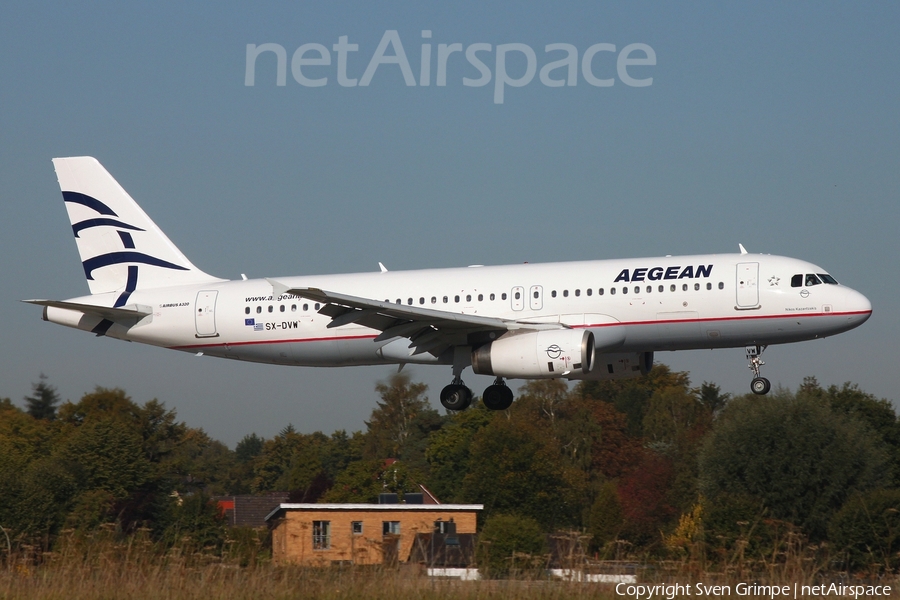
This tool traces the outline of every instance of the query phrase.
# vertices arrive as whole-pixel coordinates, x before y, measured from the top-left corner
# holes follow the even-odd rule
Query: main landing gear
[[[447,410],[456,411],[461,411],[468,407],[471,403],[473,395],[471,389],[467,387],[459,376],[456,376],[450,385],[445,386],[440,393],[440,402]]]
[[[746,356],[750,362],[749,367],[753,372],[754,376],[751,382],[751,391],[757,395],[765,395],[770,391],[771,385],[768,379],[760,376],[760,367],[765,364],[761,359],[761,355],[767,346],[746,346]]]
[[[506,384],[502,377],[497,377],[492,385],[486,388],[482,396],[482,400],[486,408],[493,410],[505,410],[511,406],[513,399],[513,393]]]
[[[441,404],[449,411],[460,411],[470,406],[473,395],[471,389],[465,386],[460,377],[455,377],[452,383],[443,388],[440,395]],[[501,377],[497,377],[492,385],[487,387],[482,396],[482,400],[486,408],[490,410],[504,410],[510,407],[514,398],[513,393]]]

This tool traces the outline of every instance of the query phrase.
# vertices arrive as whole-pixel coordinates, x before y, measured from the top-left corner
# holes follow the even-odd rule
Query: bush
[[[862,494],[857,494],[850,498],[832,520],[829,530],[829,536],[836,549],[845,553],[847,566],[852,570],[864,569],[879,572],[895,572],[900,566],[900,490],[875,490]]]
[[[529,517],[496,514],[488,518],[480,535],[476,559],[480,570],[489,577],[498,577],[524,575],[535,576],[543,570],[546,564],[547,543],[546,538],[537,521]]]

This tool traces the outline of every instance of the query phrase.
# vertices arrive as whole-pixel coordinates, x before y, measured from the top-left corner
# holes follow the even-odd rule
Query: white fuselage
[[[861,325],[871,315],[871,304],[862,294],[842,285],[831,283],[793,286],[797,275],[826,274],[823,269],[798,259],[756,254],[724,254],[364,273],[278,278],[290,288],[318,288],[375,300],[470,315],[480,315],[533,323],[557,323],[593,331],[598,353],[622,353],[768,345],[808,340],[836,334]],[[409,355],[409,340],[400,337],[375,342],[381,332],[356,324],[327,328],[332,318],[318,313],[317,303],[292,295],[273,295],[273,285],[264,278],[135,290],[127,303],[153,313],[131,327],[113,324],[105,335],[180,350],[248,361],[307,366],[334,366],[416,362],[448,364],[452,359],[427,353]],[[61,308],[46,307],[45,319],[89,331],[96,327],[100,318]],[[70,300],[112,306],[119,294],[111,293]]]

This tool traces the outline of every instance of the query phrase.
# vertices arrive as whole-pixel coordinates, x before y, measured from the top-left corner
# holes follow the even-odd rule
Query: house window
[[[363,532],[363,521],[353,521],[351,524],[351,528],[352,534],[357,535],[361,535]]]
[[[313,521],[312,533],[313,537],[312,541],[314,550],[326,550],[330,549],[330,521]]]
[[[392,535],[400,535],[400,521],[383,521],[383,536]]]

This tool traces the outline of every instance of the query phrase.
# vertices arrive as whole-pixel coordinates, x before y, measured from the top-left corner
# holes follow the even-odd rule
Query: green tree
[[[710,502],[727,493],[758,498],[771,517],[797,524],[814,540],[823,540],[831,517],[852,494],[881,486],[891,481],[889,463],[883,443],[859,420],[833,411],[827,406],[804,394],[795,397],[787,392],[763,397],[742,397],[731,402],[717,421],[700,454],[700,489]]]
[[[428,487],[442,502],[463,502],[462,486],[463,480],[470,467],[470,447],[477,432],[489,424],[494,414],[479,401],[472,405],[470,409],[449,415],[446,424],[439,430],[434,431],[429,437],[426,455],[429,467]]]
[[[401,373],[394,373],[386,383],[381,382],[376,385],[376,390],[381,397],[366,424],[364,456],[369,459],[399,458],[410,468],[421,473],[427,469],[427,462],[425,458],[425,445],[429,434],[441,427],[443,420],[437,412],[431,408],[426,396],[427,386],[421,383],[412,383],[408,375]]]
[[[573,500],[566,477],[567,469],[552,438],[548,437],[544,428],[506,419],[501,416],[476,433],[471,445],[469,469],[463,480],[463,499],[484,503],[484,518],[496,513],[510,513],[531,517],[551,528],[564,523],[579,522],[581,515],[581,504]]]
[[[833,518],[829,528],[829,539],[838,550],[845,554],[848,567],[853,570],[868,571],[876,575],[884,573],[896,573],[900,566],[900,490],[896,489],[885,490],[881,489],[853,495]]]
[[[532,518],[518,515],[495,514],[489,517],[486,521],[479,538],[476,556],[478,567],[490,577],[503,577],[523,574],[533,576],[543,571],[547,563],[547,546],[546,537],[539,523]]]
[[[25,397],[27,411],[32,417],[51,421],[55,419],[57,407],[60,401],[59,395],[54,387],[48,384],[46,375],[42,373],[39,376],[39,382],[32,384],[32,395]]]

